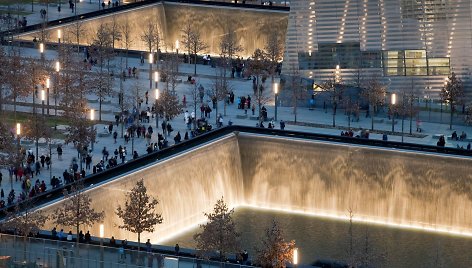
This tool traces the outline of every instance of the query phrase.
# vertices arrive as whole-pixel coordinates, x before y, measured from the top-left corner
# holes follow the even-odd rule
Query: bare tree
[[[113,46],[114,41],[113,38],[113,33],[111,29],[104,25],[100,25],[98,28],[95,36],[91,46],[92,55],[97,59],[99,69],[97,73],[94,77],[94,82],[90,84],[94,87],[92,89],[99,98],[99,119],[101,122],[102,116],[102,104],[105,98],[106,97],[111,95],[112,91],[112,84],[113,86],[112,77],[110,71],[110,60],[114,57]],[[106,66],[107,70],[103,70]]]
[[[27,80],[29,80],[24,78],[27,77],[26,64],[22,59],[20,55],[17,51],[14,51],[13,54],[8,57],[7,69],[6,88],[10,91],[5,93],[7,99],[9,99],[13,101],[14,116],[16,120],[17,102],[18,100],[27,96],[32,92],[29,85],[27,84]]]
[[[225,33],[221,39],[219,44],[220,50],[220,56],[225,59],[228,59],[229,65],[232,65],[232,60],[235,55],[240,52],[244,51],[243,47],[239,44],[236,33],[234,29],[229,23],[226,29]]]
[[[298,106],[299,102],[303,99],[305,90],[304,89],[301,76],[297,67],[298,66],[292,65],[290,69],[290,73],[288,78],[288,88],[287,89],[290,93],[291,102],[293,107],[294,121],[296,124],[297,120],[298,110]]]
[[[165,84],[164,83],[166,92],[167,91],[171,91],[174,95],[177,86],[178,80],[178,74],[177,67],[179,63],[178,59],[176,54],[168,55],[170,54],[166,55],[165,55],[161,68],[160,78]]]
[[[194,70],[194,75],[198,74],[197,73],[197,54],[203,51],[208,48],[207,44],[204,42],[198,29],[193,28],[190,19],[189,19],[182,30],[182,42],[184,46],[187,50],[189,59],[193,56]],[[191,63],[191,61],[188,62]]]
[[[132,33],[132,29],[130,25],[129,20],[126,18],[124,22],[125,23],[120,26],[120,31],[122,34],[122,40],[121,38],[122,48],[124,48],[126,50],[125,59],[126,62],[125,63],[126,68],[128,68],[128,56],[129,50],[134,41],[132,38],[131,33]]]
[[[333,122],[332,126],[335,127],[336,125],[336,119],[335,121],[338,105],[342,97],[344,90],[344,85],[342,85],[342,81],[340,77],[335,73],[331,79],[329,79],[323,83],[322,88],[326,93],[328,93],[332,105],[333,111],[332,116],[333,114]]]
[[[0,68],[0,113],[3,113],[4,104],[6,96],[7,91],[6,86],[7,88],[7,81],[8,77],[7,73],[6,68]],[[9,60],[8,59],[3,47],[0,46],[0,66],[3,66],[8,67]]]
[[[163,221],[162,215],[156,212],[155,208],[158,203],[159,202],[148,194],[142,178],[136,184],[131,191],[126,194],[126,199],[124,207],[118,206],[116,212],[117,216],[123,220],[123,224],[118,226],[120,228],[138,234],[138,252],[140,248],[140,237],[142,232],[154,232],[156,225],[162,223]]]
[[[8,167],[12,166],[17,167],[21,164],[24,157],[23,153],[20,151],[20,147],[18,143],[19,139],[15,143],[15,137],[11,127],[4,122],[0,122],[0,167]]]
[[[39,140],[42,138],[46,139],[46,141],[50,141],[52,136],[52,132],[51,128],[47,124],[46,119],[42,116],[37,116],[32,115],[28,119],[24,125],[25,130],[22,136],[27,140],[31,140],[35,142],[36,146],[36,158],[39,158]]]
[[[415,106],[415,102],[418,98],[419,94],[419,91],[415,89],[414,84],[412,79],[411,83],[411,87],[405,89],[405,88],[401,90],[401,103],[397,110],[399,114],[402,118],[402,131],[403,133],[404,123],[405,116],[409,118],[409,133],[412,134],[413,117],[417,115],[418,111],[418,107]]]
[[[170,120],[171,120],[182,113],[183,109],[182,106],[179,101],[178,97],[167,90],[166,90],[161,93],[157,102],[158,107],[157,108],[157,116],[163,117],[165,121]]]
[[[159,50],[162,42],[161,35],[158,25],[157,21],[155,20],[149,20],[147,24],[144,27],[141,35],[141,39],[145,44],[150,54],[154,50],[152,49],[156,50],[156,56],[155,61],[159,63]]]
[[[374,130],[374,117],[379,107],[383,105],[385,101],[386,91],[386,85],[380,82],[377,77],[373,77],[365,82],[361,93],[362,97],[367,100],[372,109],[371,114],[371,130]]]
[[[211,89],[211,96],[213,100],[216,100],[216,105],[215,114],[218,115],[218,102],[220,101],[224,101],[224,116],[226,116],[226,111],[228,94],[232,89],[230,84],[226,76],[224,76],[224,71],[220,68],[215,69],[216,74],[212,80]],[[215,116],[216,124],[218,124],[218,116]],[[196,94],[198,94],[197,91]]]
[[[77,53],[80,53],[80,37],[82,36],[86,36],[87,32],[87,31],[85,28],[85,26],[84,21],[80,20],[75,20],[77,21],[66,28],[66,32],[71,35],[73,39],[69,41],[74,42],[75,42],[77,50]]]
[[[92,207],[92,201],[88,194],[85,193],[83,183],[79,181],[72,185],[68,193],[65,189],[64,193],[65,199],[63,205],[55,210],[51,217],[56,225],[75,227],[77,238],[79,237],[80,227],[83,226],[92,226],[94,223],[102,221],[104,217],[104,212],[97,212]],[[78,250],[79,243],[79,239],[77,239],[76,247]]]
[[[27,244],[26,239],[31,234],[36,234],[42,229],[49,217],[43,213],[43,211],[37,209],[33,209],[33,204],[31,199],[28,199],[22,202],[17,202],[12,212],[8,213],[6,218],[1,224],[2,229],[13,230],[17,234],[23,236],[23,259],[26,260],[26,256],[27,252],[26,248]]]
[[[270,100],[266,93],[266,82],[268,75],[268,71],[270,67],[270,62],[267,60],[266,55],[262,50],[256,49],[250,60],[248,60],[247,65],[247,75],[251,75],[255,77],[253,81],[253,86],[254,96],[256,101],[258,105],[258,115],[259,125],[263,122],[262,110],[262,106]]]
[[[113,15],[112,17],[112,21],[109,26],[108,26],[112,41],[111,47],[114,51],[116,42],[121,40],[123,34],[121,30],[122,28],[118,23],[116,15]]]
[[[451,109],[450,110],[450,128],[452,131],[452,127],[453,115],[455,110],[455,106],[463,103],[464,99],[464,87],[461,79],[457,77],[453,71],[448,78],[444,86],[441,90],[440,95],[441,101],[450,104]]]
[[[266,229],[265,236],[261,238],[262,245],[257,251],[257,257],[256,261],[261,267],[266,268],[272,267],[275,268],[285,268],[287,263],[289,263],[293,258],[293,254],[295,247],[295,241],[293,240],[286,242],[284,236],[284,232],[280,227],[277,221],[274,220],[270,228]]]
[[[348,117],[348,128],[352,127],[351,126],[351,119],[353,115],[356,118],[360,117],[359,116],[360,108],[358,100],[353,100],[351,93],[343,98],[343,103],[345,110],[346,113]]]
[[[228,254],[239,251],[240,250],[239,239],[240,234],[236,230],[236,225],[233,219],[234,210],[229,210],[222,196],[222,198],[217,201],[212,212],[203,214],[208,218],[208,223],[200,225],[202,232],[194,235],[194,238],[197,243],[198,254],[207,258],[214,252],[218,252],[220,261],[224,261]]]
[[[284,51],[284,43],[281,37],[277,32],[278,31],[270,31],[266,43],[265,48],[264,48],[271,65],[269,70],[272,78],[272,83],[274,79],[274,74],[276,73],[278,65],[278,62],[282,60]]]

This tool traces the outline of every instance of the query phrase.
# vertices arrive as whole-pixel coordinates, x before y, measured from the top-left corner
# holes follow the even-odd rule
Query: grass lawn
[[[20,123],[23,125],[32,115],[31,113],[17,112],[16,115],[16,121],[15,118],[14,112],[10,111],[3,111],[2,115],[1,116],[6,124],[10,125],[15,128],[16,123]],[[49,127],[53,128],[56,125],[67,125],[68,123],[66,119],[62,117],[59,117],[51,116],[46,119],[46,123]],[[64,134],[60,131],[53,131],[53,138],[60,139],[64,139]],[[54,114],[54,110],[50,110],[50,113]],[[41,111],[39,111],[39,115],[37,116],[41,116]]]

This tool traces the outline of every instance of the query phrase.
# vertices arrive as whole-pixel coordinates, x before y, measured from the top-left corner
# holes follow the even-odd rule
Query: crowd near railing
[[[19,236],[3,234],[0,233],[0,267],[45,267],[54,268],[69,267],[86,268],[145,267],[154,267],[158,268],[165,267],[191,267],[206,268],[215,267],[234,268],[253,267],[246,265],[235,263],[206,260],[188,256],[182,256],[159,251],[154,247],[149,251],[141,244],[141,251],[136,250],[136,245],[123,248],[120,246],[109,246],[107,241],[103,246],[98,245],[82,243],[77,247],[75,242],[71,242]],[[96,238],[93,243],[99,243],[100,238]]]

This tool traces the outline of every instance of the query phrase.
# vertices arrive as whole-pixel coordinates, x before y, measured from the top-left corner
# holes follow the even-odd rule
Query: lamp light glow
[[[296,265],[298,264],[298,248],[294,248],[293,251],[293,264]]]
[[[92,109],[90,111],[90,117],[91,121],[94,121],[95,119],[95,111],[96,110]]]
[[[58,29],[57,31],[57,35],[58,39],[61,39],[62,34],[61,29]]]
[[[16,126],[16,133],[17,135],[21,135],[21,123],[17,123]]]
[[[158,100],[160,95],[159,89],[156,88],[155,91],[155,99]]]
[[[151,52],[149,55],[149,63],[152,64],[153,62],[153,55]]]
[[[50,88],[50,80],[48,77],[46,80],[46,88]]]
[[[58,61],[56,61],[55,68],[56,72],[59,72],[60,70],[60,62]]]
[[[394,93],[392,93],[391,98],[391,104],[394,105],[396,104],[396,94]]]
[[[154,76],[154,81],[157,82],[158,82],[159,75],[157,71],[155,71]]]
[[[176,40],[175,42],[175,46],[177,50],[178,50],[180,46],[179,41],[180,40]]]
[[[45,101],[46,98],[45,97],[46,94],[44,93],[46,93],[44,89],[42,89],[41,92],[41,101]]]
[[[100,224],[99,231],[100,238],[104,238],[104,224]]]
[[[274,87],[273,85],[274,89],[274,93],[277,94],[278,94],[278,83],[274,83]]]
[[[39,47],[40,53],[44,53],[44,44],[42,43],[40,43]]]

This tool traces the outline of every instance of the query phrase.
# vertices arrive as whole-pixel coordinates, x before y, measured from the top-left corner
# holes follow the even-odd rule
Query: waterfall
[[[159,200],[158,211],[162,213],[164,221],[152,234],[148,233],[142,234],[142,241],[149,239],[154,243],[167,239],[206,220],[203,213],[211,211],[217,199],[223,196],[230,208],[242,205],[335,217],[346,218],[348,209],[352,209],[356,220],[399,226],[472,235],[472,176],[469,171],[469,166],[472,162],[472,158],[458,157],[355,145],[271,137],[239,133],[232,134],[181,154],[158,162],[94,187],[88,191],[95,209],[105,211],[105,236],[120,239],[136,240],[136,235],[117,228],[121,221],[115,214],[116,206],[124,204],[126,190],[130,190],[139,179],[143,178],[148,191]],[[60,201],[44,208],[51,213]],[[89,229],[93,235],[98,233],[98,224]],[[52,229],[52,222],[47,226]]]

